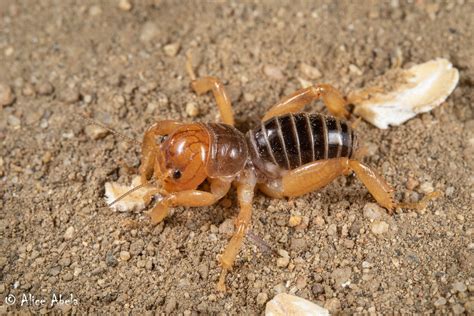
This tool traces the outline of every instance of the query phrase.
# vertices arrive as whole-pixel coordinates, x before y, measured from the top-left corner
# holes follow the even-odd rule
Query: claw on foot
[[[169,210],[168,206],[161,204],[156,205],[151,211],[149,211],[146,213],[151,219],[152,224],[154,225],[158,224],[163,221],[166,216],[168,215],[169,211]]]
[[[439,191],[435,191],[430,193],[429,193],[424,196],[423,199],[418,202],[412,203],[402,202],[404,203],[397,203],[396,206],[401,208],[405,208],[419,210],[426,208],[430,200],[435,199],[441,196],[443,194]]]
[[[227,273],[227,269],[223,268],[217,284],[217,290],[220,292],[226,292],[225,280],[226,278]]]

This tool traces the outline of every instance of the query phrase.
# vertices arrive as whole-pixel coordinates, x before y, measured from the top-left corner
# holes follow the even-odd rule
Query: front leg
[[[167,135],[171,133],[183,123],[176,121],[166,120],[164,121],[159,121],[154,124],[145,132],[142,144],[142,158],[139,170],[140,175],[142,184],[146,183],[151,176],[154,169],[155,159],[158,148],[157,137]]]
[[[221,257],[220,262],[222,266],[222,271],[216,288],[220,291],[225,291],[225,278],[229,270],[231,270],[237,255],[241,248],[245,236],[250,225],[252,210],[252,202],[254,194],[255,182],[250,178],[238,183],[237,186],[237,193],[240,207],[240,211],[236,220],[236,231],[225,249]]]
[[[226,195],[230,188],[231,181],[227,180],[222,180],[218,178],[211,180],[211,192],[209,192],[198,190],[188,190],[171,193],[158,202],[157,204],[148,214],[151,218],[152,224],[158,224],[168,215],[170,207],[177,206],[196,207],[209,206],[215,204],[220,199]]]

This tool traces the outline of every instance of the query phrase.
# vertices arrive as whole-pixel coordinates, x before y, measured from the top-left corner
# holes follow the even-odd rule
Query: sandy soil
[[[467,1],[449,1],[448,5],[425,1],[392,1],[380,6],[361,3],[292,1],[206,2],[145,1],[119,2],[67,1],[0,1],[0,103],[7,104],[0,108],[0,271],[0,315],[7,311],[121,312],[156,311],[171,314],[262,314],[266,302],[279,292],[292,293],[343,313],[474,313],[473,175],[474,131],[473,109],[474,47],[474,3]],[[184,66],[186,51],[193,50],[198,74],[222,77],[232,97],[239,130],[252,128],[270,105],[301,86],[300,79],[333,84],[346,93],[393,67],[405,67],[439,57],[449,58],[460,71],[460,86],[442,106],[393,129],[380,130],[363,122],[358,131],[370,149],[366,162],[380,171],[397,190],[399,200],[417,200],[427,192],[438,190],[445,194],[423,211],[399,213],[391,217],[374,205],[372,198],[354,176],[339,179],[323,190],[291,201],[274,200],[257,193],[251,230],[273,248],[289,251],[289,262],[262,252],[248,239],[227,281],[229,293],[219,293],[214,289],[220,270],[216,259],[228,241],[229,221],[236,213],[235,192],[228,195],[233,207],[224,202],[208,208],[179,208],[163,223],[154,228],[142,213],[125,214],[112,212],[103,201],[105,181],[130,182],[129,166],[139,166],[139,147],[89,125],[74,114],[85,112],[138,141],[154,120],[171,118],[186,121],[215,121],[217,113],[212,96],[196,97],[190,89]],[[303,223],[293,228],[289,221],[290,215],[300,216]],[[50,307],[53,294],[69,299]],[[20,303],[29,293],[42,301]],[[200,110],[196,117],[188,116],[186,107]],[[324,111],[319,102],[309,110]],[[309,71],[301,63],[317,68]]]

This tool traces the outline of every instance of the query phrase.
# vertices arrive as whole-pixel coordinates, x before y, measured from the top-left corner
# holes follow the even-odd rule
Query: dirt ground
[[[392,313],[474,314],[473,172],[474,134],[473,106],[474,102],[474,4],[469,1],[388,1],[382,5],[376,2],[310,1],[119,1],[0,1],[0,103],[6,104],[0,109],[0,269],[0,315],[8,311],[51,312],[162,312],[168,314],[263,314],[266,302],[282,291],[314,301],[334,312],[383,314]],[[420,116],[400,126],[383,131],[363,122],[357,130],[370,150],[365,162],[379,170],[396,189],[398,200],[413,201],[436,189],[444,194],[422,211],[386,215],[354,176],[339,179],[324,189],[290,201],[273,199],[257,193],[251,231],[276,250],[287,250],[290,261],[263,252],[248,238],[227,281],[229,291],[223,295],[214,289],[220,272],[217,258],[229,240],[229,221],[237,212],[235,192],[223,203],[203,208],[179,208],[160,225],[153,227],[143,213],[115,213],[104,202],[104,183],[110,181],[130,182],[129,166],[138,167],[141,148],[82,120],[76,113],[87,113],[137,141],[157,118],[207,122],[216,120],[217,112],[212,95],[198,97],[189,89],[189,79],[184,68],[186,51],[192,51],[198,74],[222,77],[230,94],[236,114],[238,128],[244,131],[255,126],[266,109],[282,97],[301,87],[301,80],[334,84],[346,94],[393,67],[405,67],[439,57],[449,58],[460,71],[460,84],[446,102],[432,112]],[[319,102],[307,110],[325,111]],[[292,215],[303,222],[293,228]]]

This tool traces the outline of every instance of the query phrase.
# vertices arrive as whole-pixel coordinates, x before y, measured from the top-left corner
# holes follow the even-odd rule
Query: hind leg
[[[345,109],[346,102],[336,88],[328,84],[319,84],[307,88],[301,89],[291,95],[284,98],[278,103],[269,109],[261,121],[265,121],[275,116],[302,111],[305,106],[314,100],[321,99],[332,115],[341,118],[349,118],[349,112]]]
[[[276,198],[287,197],[296,197],[322,188],[331,182],[340,175],[347,175],[352,171],[354,171],[359,180],[362,182],[377,202],[380,205],[387,209],[389,214],[392,214],[395,207],[420,209],[425,207],[430,199],[437,197],[439,193],[435,192],[426,196],[419,203],[394,203],[393,190],[387,182],[371,168],[356,160],[350,160],[347,158],[338,158],[318,161],[304,165],[291,171],[284,175],[280,181],[276,181],[270,185],[268,184],[262,185],[258,188],[268,195]]]

